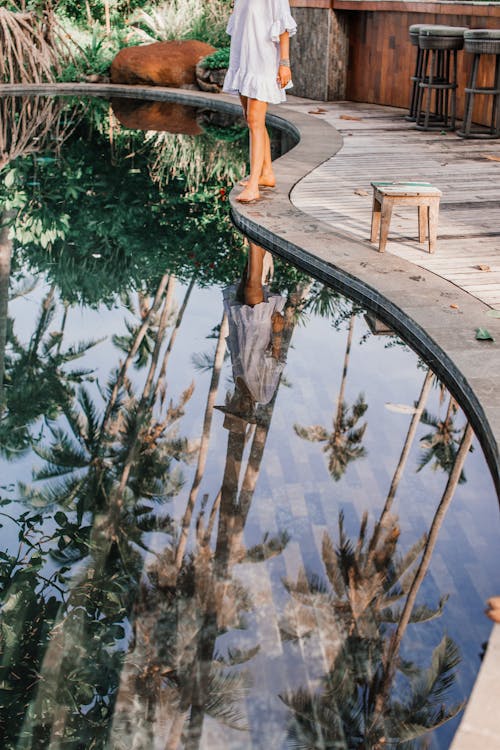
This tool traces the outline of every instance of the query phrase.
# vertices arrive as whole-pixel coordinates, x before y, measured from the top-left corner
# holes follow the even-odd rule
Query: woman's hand
[[[283,88],[290,82],[291,78],[291,70],[289,66],[284,65],[280,65],[278,69],[277,81],[280,87]]]

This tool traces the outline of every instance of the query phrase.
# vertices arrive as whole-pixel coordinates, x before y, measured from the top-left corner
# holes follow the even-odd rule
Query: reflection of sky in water
[[[321,443],[307,442],[294,433],[293,425],[331,425],[342,372],[348,322],[335,331],[328,319],[309,314],[305,321],[295,327],[282,383],[278,393],[257,486],[245,528],[246,547],[261,543],[265,534],[275,535],[286,530],[291,538],[283,552],[264,563],[235,565],[234,575],[248,590],[256,608],[245,614],[247,630],[230,630],[218,639],[216,649],[261,647],[248,666],[255,682],[246,700],[254,747],[281,747],[288,712],[277,696],[292,688],[318,689],[325,666],[325,642],[315,636],[296,642],[281,642],[279,626],[290,599],[281,582],[284,578],[295,581],[302,568],[324,577],[320,543],[325,530],[337,541],[339,510],[344,511],[346,533],[355,540],[363,512],[369,511],[369,530],[381,511],[412,415],[388,409],[386,403],[411,406],[418,398],[426,371],[417,366],[417,357],[404,346],[388,346],[388,338],[371,336],[362,315],[357,315],[348,369],[345,399],[351,404],[362,391],[369,406],[362,420],[368,424],[363,441],[367,455],[352,462],[339,483],[331,480]],[[431,652],[446,632],[458,643],[463,656],[456,689],[449,695],[467,696],[479,664],[478,654],[490,628],[482,613],[485,598],[492,594],[497,568],[498,511],[491,480],[478,446],[465,463],[467,482],[457,487],[451,509],[442,527],[429,570],[418,595],[418,602],[436,606],[441,595],[450,594],[442,616],[433,621],[409,626],[401,653],[422,666],[428,666]],[[180,424],[180,433],[195,441],[200,433],[210,372],[195,371],[192,353],[213,351],[215,339],[208,337],[222,316],[222,292],[215,288],[194,290],[169,362],[168,393],[175,401],[193,379],[196,387]],[[398,548],[405,552],[427,529],[447,480],[445,474],[427,467],[418,473],[419,439],[431,429],[420,424],[393,506],[401,531]],[[73,365],[93,367],[97,378],[103,383],[120,356],[111,342],[111,335],[126,333],[123,308],[91,310],[78,307],[69,310],[65,342],[101,337],[106,339]],[[223,414],[215,409],[207,466],[199,491],[197,508],[205,492],[212,500],[219,488],[223,473],[228,433],[223,427]],[[18,336],[25,341],[33,327],[44,291],[40,286],[27,297],[14,301],[10,308]],[[209,747],[224,741],[229,746],[245,746],[248,736],[222,727],[206,716],[202,746]],[[32,454],[2,467],[4,481],[29,481],[32,466],[40,465],[40,460]],[[181,467],[187,483],[171,505],[182,515],[194,470],[194,465]],[[228,356],[222,372],[216,404],[223,404],[226,391],[231,387],[231,364]],[[443,413],[448,399],[440,406],[438,388],[432,389],[426,406],[432,414]],[[167,538],[161,534],[145,535],[153,549],[161,550]],[[442,747],[447,747],[456,720],[440,730]],[[131,380],[140,388],[146,372],[131,371]],[[60,305],[52,327],[55,331],[61,311]],[[185,288],[175,290],[178,304]],[[457,425],[463,425],[463,415],[457,415]]]
[[[145,548],[136,547],[142,572],[133,570],[127,584],[136,597],[123,622],[124,630],[112,638],[108,651],[121,650],[126,654],[116,673],[118,696],[110,738],[98,746],[122,750],[135,732],[149,749],[163,749],[176,708],[177,683],[188,693],[188,707],[196,704],[194,689],[199,675],[202,694],[207,686],[206,664],[237,649],[252,651],[249,661],[231,668],[234,675],[250,674],[249,694],[239,696],[237,682],[224,695],[230,709],[232,698],[249,724],[249,732],[236,730],[230,721],[219,721],[204,712],[200,748],[278,748],[289,746],[286,735],[291,713],[283,701],[287,692],[304,689],[311,697],[323,693],[325,672],[335,664],[345,640],[331,587],[290,594],[306,572],[317,584],[326,580],[322,543],[326,532],[336,546],[339,536],[339,514],[343,513],[346,536],[355,544],[363,517],[367,513],[367,540],[381,513],[426,373],[415,355],[393,338],[371,335],[361,312],[356,317],[343,397],[351,406],[362,393],[368,408],[355,426],[368,425],[361,441],[367,454],[350,462],[338,482],[331,479],[323,442],[310,442],[297,434],[294,426],[332,428],[343,371],[349,318],[336,329],[331,319],[310,313],[292,327],[284,374],[274,405],[260,413],[271,417],[265,447],[254,468],[255,489],[240,539],[242,513],[219,509],[209,538],[212,551],[196,561],[197,576],[207,573],[212,601],[201,602],[192,596],[172,605],[172,566],[167,554],[174,546],[166,530],[144,531],[141,538]],[[462,655],[456,682],[443,699],[450,706],[468,696],[479,666],[479,653],[491,627],[483,612],[485,599],[498,591],[498,505],[484,458],[478,444],[465,462],[466,483],[458,485],[415,603],[436,608],[441,596],[450,596],[440,617],[407,627],[400,654],[421,668],[429,668],[432,653],[445,634],[454,639]],[[168,364],[166,398],[175,404],[192,381],[195,387],[177,424],[179,433],[194,448],[201,435],[211,373],[195,367],[193,355],[214,352],[223,311],[221,288],[193,288]],[[417,472],[423,449],[419,441],[433,429],[420,423],[391,509],[399,554],[405,554],[429,528],[448,476],[429,464]],[[205,498],[205,525],[224,479],[226,502],[239,470],[240,489],[260,425],[251,433],[239,464],[238,435],[249,424],[216,408],[213,413],[206,463],[196,497],[186,551],[197,551],[195,532]],[[62,349],[83,340],[105,338],[66,369],[89,368],[102,387],[125,354],[114,346],[111,337],[127,335],[126,322],[137,322],[119,301],[112,307],[69,307]],[[40,282],[32,292],[8,305],[16,335],[25,346],[31,338],[48,286]],[[33,450],[11,462],[1,461],[1,497],[17,498],[17,482],[31,483],[32,471],[45,463]],[[156,516],[170,515],[181,521],[196,471],[196,454],[190,463],[172,461],[184,476],[184,485],[171,502],[154,508]],[[225,357],[214,405],[222,407],[233,388],[230,356]],[[87,576],[90,590],[94,563],[90,558],[68,567],[67,586]],[[458,723],[456,718],[435,733],[429,746],[445,750]],[[444,416],[449,402],[448,393],[440,404],[438,387],[432,387],[426,406],[430,414]],[[6,522],[0,530],[1,549],[15,551],[19,540],[11,522]],[[173,246],[164,245],[161,256],[146,236],[142,261],[133,258],[135,266],[167,256]],[[159,666],[167,684],[156,695],[154,679],[144,693],[142,679]],[[148,368],[127,372],[134,391],[141,393]],[[395,680],[397,699],[409,701],[408,685],[399,674]],[[51,443],[48,426],[41,417],[31,431]],[[103,404],[96,381],[87,386],[102,414]],[[179,262],[187,278],[200,264],[181,258]],[[59,301],[49,331],[59,330],[63,308]],[[277,544],[268,560],[255,562],[265,544]],[[54,507],[46,510],[45,532],[55,530]],[[185,650],[180,665],[174,661],[176,636]],[[189,589],[190,566],[184,557],[182,585]],[[177,282],[175,296],[178,310],[187,287]],[[80,647],[94,648],[87,631],[82,627]],[[230,240],[224,237],[222,263],[231,253]],[[195,668],[189,660],[197,648],[203,657]],[[49,576],[58,565],[49,559],[42,570]],[[453,417],[457,428],[465,426],[462,412]],[[297,605],[311,594],[315,607]],[[184,743],[187,748],[198,746],[195,734]],[[14,502],[6,508],[15,513],[25,509]],[[57,425],[67,430],[66,418],[59,416]],[[160,709],[145,705],[159,697]],[[290,638],[294,630],[303,633],[300,639]],[[149,278],[164,272],[160,264]],[[169,326],[159,360],[172,330]],[[193,673],[181,676],[187,664]],[[192,710],[191,723],[201,718]],[[85,663],[81,656],[75,672]]]

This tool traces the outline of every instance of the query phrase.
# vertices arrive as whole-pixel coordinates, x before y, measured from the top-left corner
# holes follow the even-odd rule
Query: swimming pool
[[[271,277],[267,300],[249,309],[236,290],[249,253],[260,254],[230,226],[226,190],[244,171],[246,157],[242,127],[206,112],[172,109],[164,115],[181,134],[127,131],[117,121],[133,115],[101,101],[32,100],[16,110],[16,123],[52,123],[28,134],[3,170],[2,211],[15,228],[3,359],[5,380],[2,420],[2,721],[6,747],[363,747],[392,746],[442,724],[430,737],[431,747],[447,748],[475,676],[489,624],[481,612],[498,570],[498,512],[493,486],[480,448],[469,451],[470,432],[462,411],[417,355],[372,314],[282,260],[264,257]]]

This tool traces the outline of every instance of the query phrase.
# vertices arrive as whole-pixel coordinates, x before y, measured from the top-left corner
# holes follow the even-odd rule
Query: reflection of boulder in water
[[[176,134],[197,135],[204,132],[197,121],[197,110],[189,106],[174,102],[152,101],[122,98],[112,98],[111,103],[113,111],[120,124],[127,128],[140,130],[168,132]]]
[[[214,47],[201,41],[193,40],[158,42],[152,44],[125,48],[119,51],[112,62],[110,74],[112,83],[154,85],[189,88],[197,88],[196,77],[196,65],[204,57],[215,51]]]

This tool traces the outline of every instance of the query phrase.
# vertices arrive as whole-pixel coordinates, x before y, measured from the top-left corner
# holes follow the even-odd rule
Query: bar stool
[[[422,74],[424,55],[424,50],[419,45],[419,30],[428,24],[413,24],[409,26],[409,36],[411,44],[417,47],[417,51],[414,74],[410,78],[412,85],[409,109],[405,119],[409,121],[415,121],[416,119],[417,106],[419,94],[419,84],[422,79]]]
[[[464,32],[464,50],[474,55],[469,84],[465,89],[466,96],[464,118],[462,129],[456,133],[462,137],[496,138],[500,137],[500,29],[475,29]],[[489,132],[471,129],[474,100],[476,94],[488,95],[493,97],[492,102],[492,111]],[[477,87],[477,76],[480,59],[482,54],[496,55],[493,86]]]
[[[419,31],[419,47],[424,50],[424,57],[422,67],[422,79],[419,84],[419,94],[417,104],[416,121],[416,127],[423,130],[436,129],[446,129],[451,130],[455,129],[456,109],[457,67],[457,53],[464,45],[464,33],[468,27],[434,26],[423,26]],[[432,92],[434,92],[434,112],[431,113]]]

